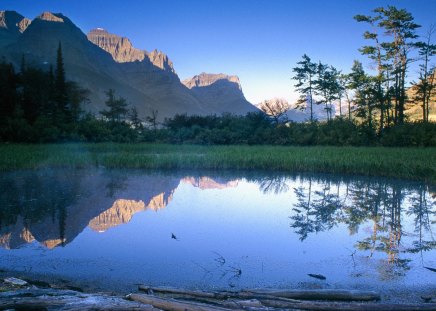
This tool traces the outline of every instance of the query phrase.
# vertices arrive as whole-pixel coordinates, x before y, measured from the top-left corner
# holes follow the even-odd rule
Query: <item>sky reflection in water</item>
[[[137,283],[191,287],[239,288],[244,287],[363,287],[434,286],[434,273],[424,267],[436,267],[434,231],[436,218],[435,189],[422,183],[328,175],[273,175],[255,174],[235,175],[167,173],[147,173],[139,171],[71,170],[41,170],[9,173],[0,175],[0,269],[47,274],[121,286]],[[310,278],[309,273],[325,275],[326,281]]]

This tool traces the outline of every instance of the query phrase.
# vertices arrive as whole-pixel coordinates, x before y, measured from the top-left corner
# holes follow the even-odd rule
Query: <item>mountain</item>
[[[20,34],[24,32],[31,22],[30,20],[21,15],[14,11],[0,11],[0,46],[3,46],[9,44],[15,40]]]
[[[204,72],[200,74],[188,79],[183,80],[182,83],[193,92],[200,101],[210,103],[211,108],[218,113],[231,112],[238,114],[243,114],[250,112],[258,111],[258,109],[246,100],[243,93],[239,79],[237,76],[231,76],[223,74],[209,74]]]
[[[142,51],[133,47],[129,39],[124,37],[120,37],[116,35],[108,33],[107,31],[101,28],[96,28],[98,29],[91,30],[87,35],[88,40],[106,51],[111,54],[112,58],[119,63],[139,61],[143,61],[146,56],[145,55],[144,51]]]
[[[192,90],[183,85],[175,72],[173,64],[166,54],[156,50],[149,52],[135,48],[127,38],[120,37],[98,28],[86,35],[67,17],[59,13],[44,12],[31,21],[13,11],[2,11],[0,18],[0,56],[11,62],[19,69],[24,55],[26,63],[46,70],[56,62],[56,51],[61,42],[67,79],[78,82],[81,86],[90,90],[90,104],[83,109],[96,113],[105,109],[106,93],[109,88],[116,90],[116,96],[123,96],[131,106],[135,107],[142,118],[150,114],[152,110],[158,110],[158,120],[184,113],[200,115],[215,114],[225,111],[243,114],[254,109],[244,98],[243,107],[223,104],[228,100],[234,103],[240,100],[242,92],[234,92],[232,84],[228,85],[231,89],[222,94],[206,95],[199,95],[197,90]],[[233,92],[238,100],[231,99],[228,94]],[[213,87],[211,91],[216,92]]]
[[[175,73],[173,64],[169,59],[167,55],[160,51],[154,50],[151,52],[137,49],[133,46],[128,38],[112,34],[101,28],[97,28],[90,31],[87,35],[88,40],[101,48],[111,54],[112,58],[119,63],[134,62],[136,61],[141,62],[148,58],[149,62],[158,68],[164,71]]]

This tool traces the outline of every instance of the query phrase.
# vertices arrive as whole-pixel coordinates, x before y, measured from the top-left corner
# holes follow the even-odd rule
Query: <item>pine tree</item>
[[[318,63],[316,76],[318,76],[314,82],[314,86],[315,94],[320,96],[321,100],[318,102],[324,103],[326,112],[327,120],[332,120],[332,102],[337,99],[340,87],[338,80],[339,73],[336,68],[323,64],[320,62]]]
[[[63,59],[61,42],[59,42],[57,53],[56,66],[54,80],[55,105],[56,103],[55,112],[55,121],[59,124],[71,121],[70,110],[69,112],[68,101],[67,87],[66,83],[65,72]]]
[[[296,64],[301,65],[292,69],[295,74],[296,75],[292,78],[298,82],[295,84],[296,90],[300,93],[300,97],[297,103],[297,108],[301,109],[305,109],[309,103],[310,109],[310,121],[313,122],[314,121],[313,110],[313,101],[314,81],[317,70],[317,65],[314,63],[312,63],[310,57],[304,54],[302,58],[304,59]]]
[[[387,118],[386,107],[386,98],[387,88],[383,87],[387,81],[386,76],[390,75],[387,71],[389,67],[385,63],[387,56],[386,52],[383,48],[382,43],[378,32],[379,28],[377,28],[378,24],[383,18],[379,10],[375,10],[376,16],[355,15],[354,19],[359,22],[367,22],[371,27],[371,31],[366,31],[363,36],[365,40],[371,40],[375,43],[372,45],[366,45],[359,49],[362,55],[366,55],[373,61],[376,63],[377,69],[377,75],[375,79],[377,85],[376,90],[376,98],[380,112],[380,126],[379,131],[381,132],[385,126],[385,119]]]
[[[364,119],[369,127],[372,128],[374,127],[373,120],[373,112],[375,104],[374,94],[376,93],[374,79],[366,74],[361,63],[355,59],[350,75],[350,88],[354,90],[356,99],[357,111],[357,116]]]
[[[108,98],[106,102],[105,103],[109,110],[104,110],[99,112],[112,123],[116,123],[121,121],[121,120],[125,118],[125,117],[128,112],[126,99],[122,98],[123,97],[117,98],[115,96],[115,92],[113,89],[109,89],[106,93],[106,94]]]
[[[415,95],[414,97],[415,101],[421,102],[421,104],[423,115],[423,122],[429,122],[429,103],[433,92],[435,88],[435,67],[430,65],[430,58],[436,54],[436,45],[431,44],[431,38],[436,30],[436,26],[432,25],[424,38],[427,40],[419,42],[416,44],[422,63],[420,66],[420,75],[418,83],[413,83],[415,90]]]
[[[409,52],[415,48],[415,40],[417,37],[415,30],[421,26],[415,23],[414,22],[414,17],[407,11],[401,8],[400,10],[393,6],[389,6],[386,8],[378,8],[373,11],[383,16],[382,18],[378,25],[378,26],[383,28],[384,33],[392,37],[392,41],[381,45],[387,50],[387,51],[392,60],[395,79],[395,111],[394,122],[400,124],[404,122],[404,116],[405,104],[407,99],[405,86],[406,84],[406,76],[409,64],[412,60],[409,56]]]

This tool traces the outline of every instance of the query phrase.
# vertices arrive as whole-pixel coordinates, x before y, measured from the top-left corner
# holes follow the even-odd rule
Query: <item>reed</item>
[[[0,144],[0,170],[35,169],[45,167],[69,167],[82,168],[100,166],[108,168],[176,169],[255,170],[265,170],[303,172],[315,172],[364,175],[402,178],[436,182],[436,148],[397,148],[375,147],[325,147],[321,146],[307,147],[257,146],[236,145],[226,146],[177,145],[160,144],[58,144],[38,145]]]

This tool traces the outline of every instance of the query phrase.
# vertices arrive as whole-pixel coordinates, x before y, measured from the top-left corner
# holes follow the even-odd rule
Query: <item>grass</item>
[[[208,146],[186,145],[146,144],[63,144],[35,145],[1,144],[0,149],[0,170],[33,169],[44,167],[71,167],[82,168],[100,166],[111,168],[175,169],[273,170],[278,171],[334,173],[379,176],[421,180],[433,183],[436,182],[436,148],[394,148],[372,147],[325,147],[321,146],[311,147],[253,146]]]

